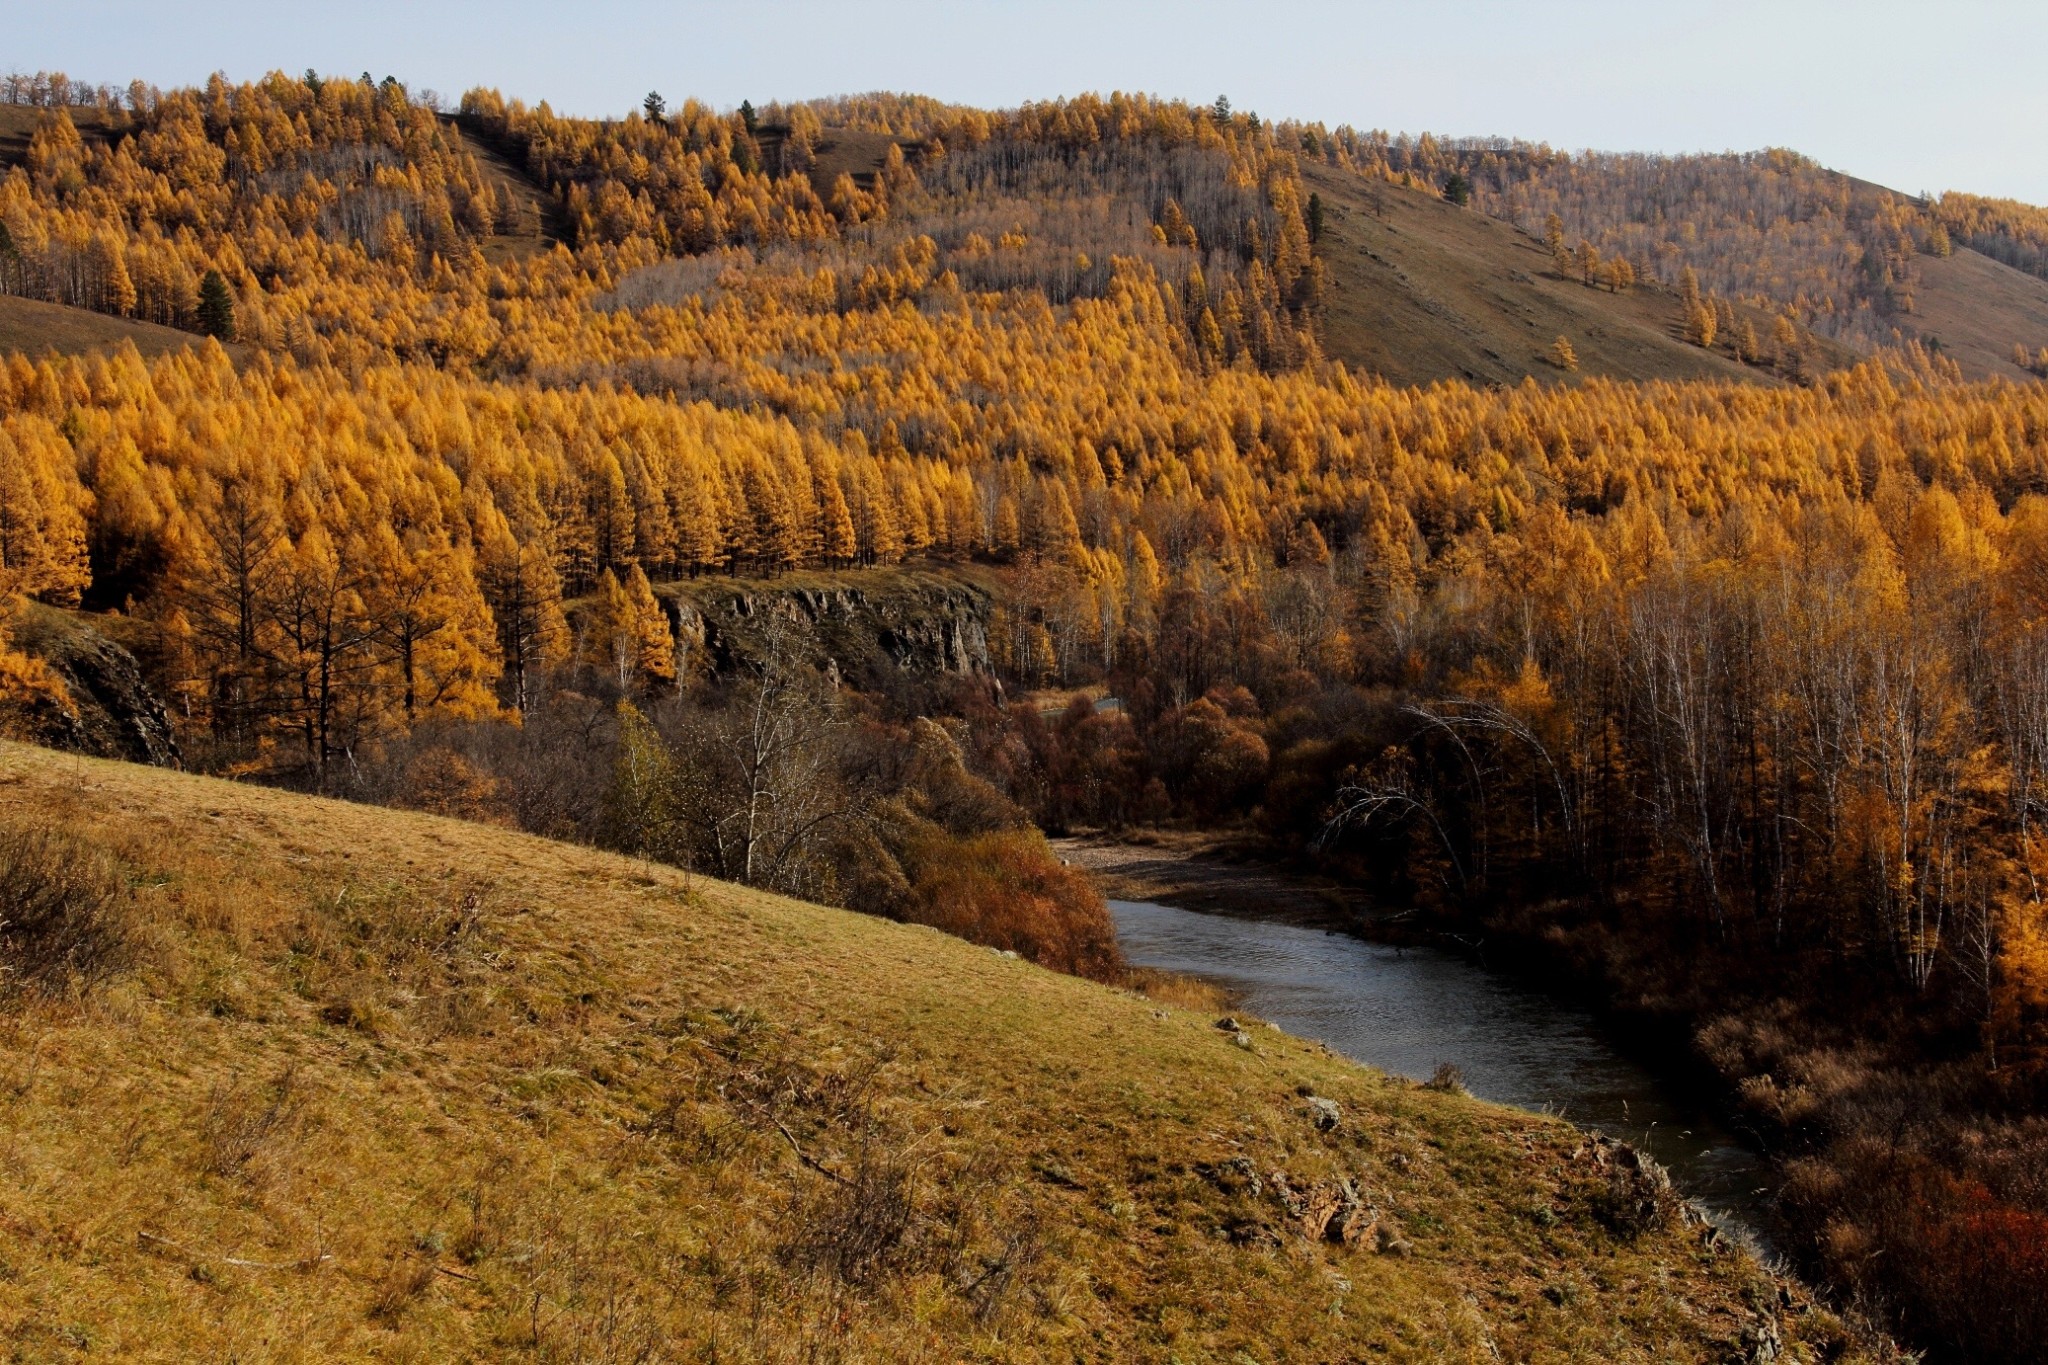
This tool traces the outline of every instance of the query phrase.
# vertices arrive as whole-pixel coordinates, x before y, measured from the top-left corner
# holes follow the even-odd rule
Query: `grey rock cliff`
[[[775,581],[681,584],[664,595],[685,667],[712,673],[727,673],[760,658],[779,625],[796,650],[818,668],[832,669],[857,687],[884,681],[892,674],[937,675],[980,675],[992,672],[988,638],[991,597],[986,590],[968,581],[931,576],[868,587],[852,584],[779,586]]]
[[[18,624],[12,643],[23,651],[42,659],[63,681],[73,706],[69,715],[48,708],[31,718],[36,740],[50,745],[98,756],[161,766],[177,766],[180,758],[168,708],[144,679],[142,666],[133,653],[74,614],[32,607]]]

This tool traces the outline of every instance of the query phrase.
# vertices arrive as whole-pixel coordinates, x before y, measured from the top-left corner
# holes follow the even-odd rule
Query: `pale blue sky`
[[[85,81],[195,83],[217,68],[240,80],[274,69],[387,74],[454,96],[478,83],[578,114],[624,113],[650,88],[721,105],[877,89],[907,90],[989,107],[1090,90],[1141,90],[1205,101],[1226,92],[1239,109],[1397,130],[1518,136],[1572,148],[1679,151],[1790,145],[1835,167],[1910,192],[1954,188],[2048,202],[2048,0],[1951,0],[1947,3],[1595,0],[1312,3],[1308,0],[1110,4],[997,0],[750,4],[380,0],[308,4],[277,0],[172,5],[160,0],[49,0],[15,5],[0,37],[0,69],[60,69]]]

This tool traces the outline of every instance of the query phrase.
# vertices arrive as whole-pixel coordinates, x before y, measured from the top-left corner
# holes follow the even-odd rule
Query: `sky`
[[[2048,0],[1774,0],[1493,0],[1149,2],[978,0],[790,2],[435,0],[228,0],[168,6],[161,0],[51,0],[14,6],[0,41],[0,69],[57,70],[93,83],[197,84],[217,69],[240,81],[274,70],[391,76],[454,98],[475,84],[581,115],[624,114],[650,90],[724,107],[887,88],[992,108],[1089,91],[1140,91],[1207,102],[1224,93],[1239,110],[1392,131],[1517,137],[1561,147],[1673,152],[1790,146],[1834,168],[1908,192],[1960,189],[2048,204]]]

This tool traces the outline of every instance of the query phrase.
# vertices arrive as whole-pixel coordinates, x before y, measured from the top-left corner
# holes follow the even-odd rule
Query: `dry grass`
[[[1221,986],[1186,974],[1160,969],[1139,967],[1127,969],[1124,985],[1156,1003],[1200,1014],[1219,1014],[1230,1010],[1237,1004],[1233,993]]]
[[[0,295],[0,354],[17,351],[36,359],[50,352],[70,356],[94,352],[113,353],[124,341],[133,343],[145,360],[201,343],[201,337],[161,325],[8,295]],[[246,354],[246,348],[238,343],[228,348],[238,359]]]
[[[90,849],[52,829],[0,827],[0,998],[31,990],[48,995],[92,988],[127,964],[133,949],[126,890],[110,866]]]
[[[1649,283],[1616,295],[1560,276],[1543,244],[1503,222],[1424,193],[1388,185],[1378,188],[1354,173],[1307,163],[1304,186],[1322,196],[1328,216],[1318,250],[1329,274],[1322,333],[1326,354],[1401,385],[1452,379],[1513,386],[1531,375],[1540,382],[1579,382],[1593,376],[1630,380],[1716,380],[1776,384],[1772,374],[1689,344],[1682,335],[1683,312],[1677,295]],[[1562,335],[1579,356],[1579,369],[1569,376],[1549,362],[1549,352]],[[1813,337],[1817,364],[1826,369],[1854,358],[1844,348]],[[1744,313],[1768,337],[1770,317]]]
[[[138,955],[94,994],[26,998],[0,1021],[0,1333],[23,1358],[215,1359],[944,1361],[975,1360],[1715,1360],[1729,1358],[1778,1293],[1755,1263],[1681,1225],[1611,1232],[1612,1181],[1565,1125],[1377,1076],[1268,1029],[1245,1049],[1199,1014],[1044,971],[926,930],[808,906],[485,827],[0,745],[0,820],[64,825],[121,869]],[[1350,1241],[1302,1232],[1304,1214],[1343,1189],[1386,1231]],[[1782,1323],[1795,1344],[1828,1340],[1833,1320],[1801,1304]]]

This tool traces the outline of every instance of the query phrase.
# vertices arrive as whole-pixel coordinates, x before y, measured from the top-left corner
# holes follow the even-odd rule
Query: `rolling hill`
[[[91,993],[10,991],[0,1069],[9,1162],[0,1173],[0,1333],[37,1358],[312,1360],[355,1358],[882,1360],[1766,1359],[1782,1337],[1840,1358],[1835,1320],[1691,1220],[1641,1217],[1660,1202],[1623,1156],[1554,1121],[1383,1078],[1261,1026],[1239,1037],[1201,1016],[1048,972],[932,932],[700,881],[675,870],[488,828],[13,746],[0,749],[0,886],[99,886],[97,917],[74,917],[73,961],[126,962]],[[109,852],[120,881],[79,867],[69,840]],[[9,941],[15,985],[33,963]]]

